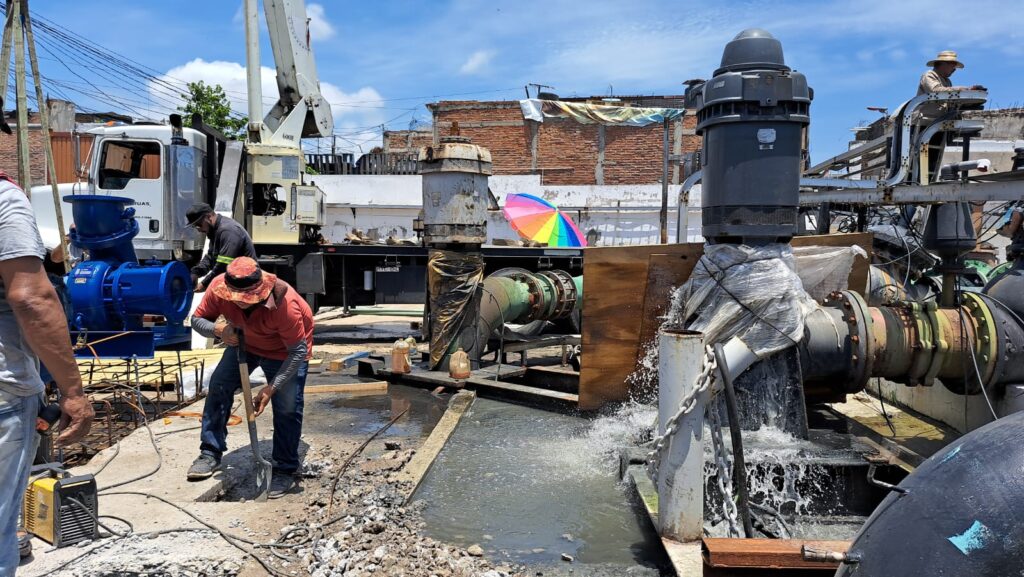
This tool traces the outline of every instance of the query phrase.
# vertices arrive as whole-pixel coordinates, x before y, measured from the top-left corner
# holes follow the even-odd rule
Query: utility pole
[[[32,186],[29,158],[28,110],[26,83],[25,48],[28,50],[40,120],[41,132],[57,222],[59,240],[64,259],[64,272],[70,272],[70,261],[60,197],[56,181],[56,173],[50,136],[49,112],[43,93],[28,4],[28,0],[7,0],[6,6],[7,16],[3,33],[3,45],[0,53],[0,95],[6,95],[10,62],[10,53],[13,47],[15,60],[15,80],[17,117],[18,175],[19,183],[28,194]]]

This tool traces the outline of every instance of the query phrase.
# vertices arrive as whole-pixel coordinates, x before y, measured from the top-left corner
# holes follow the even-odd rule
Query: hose
[[[737,402],[735,390],[726,360],[722,344],[716,344],[714,348],[725,391],[725,397],[728,416],[733,458],[733,484],[737,488],[738,502],[738,512],[747,538],[755,537],[751,516],[745,463]]]

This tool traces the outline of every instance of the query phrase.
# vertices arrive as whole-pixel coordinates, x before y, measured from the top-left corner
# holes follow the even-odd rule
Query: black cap
[[[187,210],[186,215],[188,226],[195,226],[199,220],[209,214],[213,214],[214,212],[213,208],[208,204],[204,203],[195,203]]]
[[[4,98],[0,97],[0,131],[1,131],[9,135],[12,134],[12,131],[6,120],[6,115],[3,108],[3,99]]]

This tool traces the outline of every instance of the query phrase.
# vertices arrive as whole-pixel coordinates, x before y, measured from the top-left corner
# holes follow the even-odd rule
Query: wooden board
[[[468,411],[476,397],[475,393],[471,391],[461,391],[452,397],[444,414],[435,426],[427,439],[417,450],[414,456],[398,474],[398,480],[410,483],[406,495],[406,502],[410,499],[429,470],[436,458],[459,423],[463,415]]]
[[[579,393],[581,410],[594,410],[607,402],[625,399],[628,391],[625,380],[635,367],[639,345],[638,337],[642,326],[650,255],[670,251],[677,252],[688,245],[627,246],[586,248],[584,263],[584,320],[582,329],[582,344],[583,354]]]
[[[838,567],[838,563],[806,561],[802,558],[801,550],[804,545],[819,550],[845,553],[851,544],[847,541],[815,541],[790,539],[704,538],[703,543],[705,563],[712,567],[739,568],[804,569],[827,569],[833,571]]]
[[[669,300],[670,290],[686,281],[703,252],[703,243],[587,248],[584,260],[585,285],[601,290],[584,290],[583,361],[580,377],[579,402],[580,410],[594,410],[609,402],[626,400],[630,393],[629,376],[635,371],[646,345],[653,344]],[[793,246],[861,246],[870,256],[872,235],[867,233],[795,237],[792,242]],[[856,258],[848,280],[849,287],[863,292],[867,285],[869,269],[867,261]]]
[[[830,408],[851,421],[855,433],[862,434],[880,444],[900,460],[913,467],[917,467],[932,455],[953,442],[960,436],[955,430],[948,426],[885,401],[886,414],[881,413],[882,403],[875,396],[863,391],[854,395],[849,396],[845,402],[830,404]],[[891,423],[895,433],[888,427]]]
[[[374,382],[366,382],[310,385],[304,388],[304,395],[327,393],[371,392],[387,392],[388,381],[376,381]]]
[[[510,393],[527,398],[532,397],[542,399],[547,399],[569,403],[574,405],[578,403],[578,395],[569,393],[517,384],[501,381],[471,377],[465,381],[466,388],[487,389]]]

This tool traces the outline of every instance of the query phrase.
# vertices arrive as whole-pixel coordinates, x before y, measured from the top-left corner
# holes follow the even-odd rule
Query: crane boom
[[[277,74],[278,100],[261,122],[257,120],[262,114],[262,92],[259,51],[257,0],[245,0],[246,17],[247,67],[249,96],[249,142],[299,148],[300,138],[329,136],[333,131],[333,118],[330,106],[322,96],[309,34],[309,21],[303,0],[263,0],[264,8]]]

